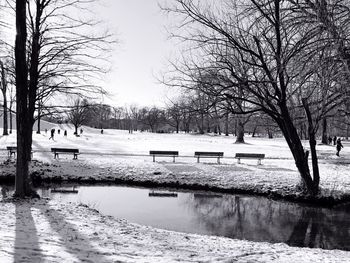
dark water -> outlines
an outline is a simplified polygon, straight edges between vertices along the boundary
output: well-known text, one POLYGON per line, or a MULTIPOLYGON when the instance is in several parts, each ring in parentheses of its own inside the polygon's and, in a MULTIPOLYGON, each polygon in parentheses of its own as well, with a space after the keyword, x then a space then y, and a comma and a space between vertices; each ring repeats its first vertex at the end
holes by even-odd
MULTIPOLYGON (((336 209, 318 208, 292 203, 271 200, 266 198, 237 195, 216 194, 204 192, 172 192, 163 190, 115 186, 80 186, 75 188, 79 193, 54 193, 49 189, 38 189, 40 195, 63 201, 78 201, 89 205, 99 210, 102 214, 114 216, 118 218, 124 218, 132 222, 164 229, 184 232, 223 236, 227 237, 254 241, 281 242, 294 246, 313 247, 328 249, 335 249, 350 250, 350 206, 343 206, 336 209)), ((7 194, 4 188, 0 192, 7 194)))

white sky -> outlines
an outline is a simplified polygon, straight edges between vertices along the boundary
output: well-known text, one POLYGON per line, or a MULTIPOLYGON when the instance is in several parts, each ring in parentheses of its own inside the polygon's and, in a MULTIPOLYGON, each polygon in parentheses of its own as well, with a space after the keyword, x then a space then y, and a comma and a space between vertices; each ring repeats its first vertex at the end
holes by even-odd
MULTIPOLYGON (((116 36, 118 42, 115 46, 111 56, 112 64, 112 70, 105 78, 101 85, 112 95, 108 98, 105 97, 103 102, 115 106, 124 106, 134 104, 141 106, 164 106, 166 101, 167 96, 171 97, 169 88, 159 83, 157 79, 161 77, 161 73, 166 71, 169 64, 168 60, 175 57, 178 50, 174 40, 169 39, 168 26, 171 22, 167 15, 160 8, 158 4, 172 3, 172 0, 100 0, 94 11, 97 18, 106 22, 107 26, 116 36)), ((14 29, 10 30, 9 37, 14 37, 13 33, 14 29)))
POLYGON ((166 25, 170 23, 166 14, 159 9, 158 2, 163 3, 168 0, 103 0, 104 5, 99 12, 102 18, 106 21, 116 34, 119 42, 113 54, 113 62, 112 71, 106 79, 105 88, 113 94, 112 100, 107 99, 103 102, 117 106, 123 106, 126 104, 136 104, 143 106, 164 105, 169 89, 158 83, 156 76, 160 76, 160 72, 166 70, 167 60, 175 55, 176 49, 174 46, 174 42, 168 39, 169 35, 166 30, 166 25))

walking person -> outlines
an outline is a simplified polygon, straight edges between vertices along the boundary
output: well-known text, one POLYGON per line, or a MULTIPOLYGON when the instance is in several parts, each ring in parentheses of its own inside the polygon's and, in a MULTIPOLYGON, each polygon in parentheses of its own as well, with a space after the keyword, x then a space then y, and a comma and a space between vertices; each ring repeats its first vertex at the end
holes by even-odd
POLYGON ((51 135, 49 139, 50 141, 50 139, 54 140, 54 137, 55 129, 51 129, 51 135))
POLYGON ((336 142, 336 148, 337 152, 336 154, 338 157, 341 149, 342 147, 343 149, 343 146, 341 142, 341 140, 339 137, 336 142))
POLYGON ((337 137, 335 135, 333 138, 333 145, 336 145, 337 139, 337 137))

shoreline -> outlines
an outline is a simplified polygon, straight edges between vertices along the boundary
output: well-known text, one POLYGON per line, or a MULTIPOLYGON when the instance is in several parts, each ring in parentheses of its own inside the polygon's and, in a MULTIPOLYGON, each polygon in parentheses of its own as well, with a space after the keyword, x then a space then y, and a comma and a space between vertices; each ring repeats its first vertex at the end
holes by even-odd
MULTIPOLYGON (((106 176, 97 178, 72 175, 53 175, 50 173, 55 166, 59 170, 60 165, 56 164, 54 165, 45 163, 38 161, 34 161, 30 175, 35 186, 39 186, 42 184, 55 184, 68 183, 92 185, 100 184, 107 185, 123 185, 130 186, 151 187, 168 188, 182 190, 196 190, 209 191, 217 193, 236 194, 244 194, 254 196, 259 196, 272 199, 278 201, 285 201, 312 206, 330 208, 345 204, 350 202, 350 194, 345 193, 325 196, 320 195, 316 196, 306 195, 292 187, 274 190, 269 187, 253 187, 249 185, 246 187, 221 187, 208 183, 203 184, 184 181, 179 180, 176 178, 172 180, 159 180, 163 173, 161 172, 152 172, 159 177, 155 180, 143 177, 137 177, 119 176, 115 174, 112 176, 106 176), (41 168, 46 166, 46 170, 41 168)), ((15 181, 15 176, 11 173, 4 174, 4 171, 0 176, 0 183, 7 184, 13 184, 15 181)), ((14 165, 14 162, 8 162, 7 165, 14 165)), ((107 168, 106 173, 111 172, 107 168)), ((90 166, 87 170, 93 169, 90 166)), ((190 174, 185 176, 191 176, 190 174)))

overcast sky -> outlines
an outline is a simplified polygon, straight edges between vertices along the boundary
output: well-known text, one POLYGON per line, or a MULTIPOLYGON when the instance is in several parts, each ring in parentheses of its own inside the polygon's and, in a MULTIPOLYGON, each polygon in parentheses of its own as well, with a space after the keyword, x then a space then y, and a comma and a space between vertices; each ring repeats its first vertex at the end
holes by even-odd
MULTIPOLYGON (((167 94, 167 88, 159 84, 155 76, 158 76, 162 70, 166 70, 167 61, 170 57, 174 56, 175 48, 169 39, 166 30, 166 26, 169 22, 167 16, 162 12, 158 6, 158 0, 103 0, 104 4, 99 11, 116 34, 119 42, 113 53, 113 66, 112 71, 106 79, 105 86, 113 95, 113 101, 106 99, 105 102, 116 105, 132 104, 145 105, 163 105, 165 97, 167 94)), ((167 0, 162 0, 159 2, 163 3, 167 0)))

